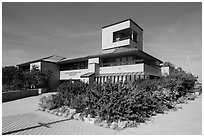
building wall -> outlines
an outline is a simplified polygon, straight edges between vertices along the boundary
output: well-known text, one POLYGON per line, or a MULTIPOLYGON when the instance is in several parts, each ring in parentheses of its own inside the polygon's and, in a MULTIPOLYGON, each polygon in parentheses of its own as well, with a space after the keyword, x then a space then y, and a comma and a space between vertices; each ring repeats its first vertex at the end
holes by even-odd
POLYGON ((113 44, 113 32, 128 28, 130 28, 130 21, 125 21, 127 22, 123 22, 119 24, 118 24, 105 28, 102 29, 102 50, 103 50, 107 49, 112 48, 117 46, 113 44))
POLYGON ((162 76, 166 76, 172 74, 174 71, 174 69, 170 67, 161 67, 161 72, 162 76))
POLYGON ((37 69, 41 70, 41 62, 33 62, 35 63, 31 63, 30 66, 30 70, 34 67, 39 68, 37 69))
POLYGON ((92 59, 88 59, 88 63, 90 64, 95 63, 99 64, 99 58, 90 58, 92 59))
POLYGON ((139 64, 128 65, 116 66, 104 67, 100 67, 100 74, 107 73, 118 73, 133 72, 143 72, 144 70, 144 63, 139 64))
POLYGON ((89 72, 93 72, 97 74, 98 74, 99 66, 99 58, 92 58, 88 60, 88 68, 89 72))
POLYGON ((129 46, 133 48, 137 48, 141 50, 143 50, 143 31, 137 26, 132 22, 129 20, 124 22, 108 27, 102 29, 102 50, 103 50, 119 47, 125 46, 129 46), (126 28, 130 28, 133 29, 136 33, 137 31, 138 41, 137 43, 129 39, 124 40, 115 42, 113 42, 113 32, 120 31, 118 30, 128 29, 126 28))
POLYGON ((88 78, 80 78, 80 76, 84 74, 89 72, 89 70, 87 69, 82 69, 78 70, 74 70, 60 71, 60 80, 64 80, 75 79, 79 79, 85 82, 88 82, 88 78))
POLYGON ((123 56, 121 57, 116 57, 110 58, 106 59, 108 58, 104 59, 106 60, 105 64, 103 59, 102 61, 101 59, 100 66, 103 67, 106 65, 106 67, 108 63, 109 64, 112 66, 127 65, 133 64, 133 61, 136 61, 134 60, 133 59, 133 56, 123 56))
POLYGON ((112 42, 111 45, 112 45, 111 48, 122 47, 123 46, 127 46, 131 44, 131 40, 129 39, 124 40, 115 42, 112 42))
POLYGON ((144 68, 144 72, 145 72, 151 75, 156 75, 157 76, 161 75, 161 69, 155 67, 145 64, 144 68))
POLYGON ((55 87, 56 89, 59 84, 60 77, 60 73, 59 66, 57 64, 49 62, 41 62, 41 69, 44 70, 50 70, 52 72, 50 77, 49 86, 49 87, 53 89, 54 89, 55 87))
POLYGON ((132 22, 130 22, 130 26, 134 31, 138 33, 138 42, 137 43, 133 41, 132 40, 130 44, 132 48, 133 47, 135 47, 133 48, 138 47, 138 49, 143 50, 143 30, 142 30, 132 22))

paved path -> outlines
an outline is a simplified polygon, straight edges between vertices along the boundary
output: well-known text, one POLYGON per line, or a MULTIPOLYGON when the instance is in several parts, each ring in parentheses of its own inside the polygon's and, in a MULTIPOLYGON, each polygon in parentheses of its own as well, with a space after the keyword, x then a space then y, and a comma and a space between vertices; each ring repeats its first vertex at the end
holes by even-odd
POLYGON ((155 117, 153 117, 153 120, 148 122, 145 124, 141 124, 136 128, 128 128, 120 132, 119 134, 124 135, 132 135, 130 134, 139 135, 201 135, 202 133, 202 96, 197 97, 194 101, 188 101, 188 104, 181 104, 182 108, 177 111, 169 111, 168 114, 158 115, 155 117))
POLYGON ((13 115, 23 114, 31 112, 34 112, 38 107, 39 100, 40 96, 32 96, 34 97, 30 97, 16 100, 3 103, 2 104, 2 115, 3 117, 13 115))
POLYGON ((12 116, 4 117, 2 123, 3 127, 2 130, 2 134, 5 135, 11 134, 14 135, 111 135, 116 134, 119 132, 111 129, 105 128, 104 128, 91 124, 79 121, 73 120, 68 119, 50 114, 44 112, 36 111, 38 112, 26 113, 28 114, 23 114, 12 116))
POLYGON ((87 123, 79 121, 73 120, 69 120, 62 117, 56 116, 45 112, 37 111, 36 110, 38 103, 39 96, 35 96, 37 97, 32 97, 5 103, 2 103, 2 111, 3 109, 2 117, 3 115, 2 122, 2 134, 18 134, 25 135, 23 134, 30 135, 59 135, 63 134, 72 135, 107 135, 105 134, 112 135, 116 134, 125 135, 131 134, 138 135, 156 135, 160 134, 169 135, 179 134, 186 135, 184 134, 192 135, 190 134, 198 135, 202 134, 201 129, 202 131, 202 98, 201 96, 194 101, 191 101, 187 104, 183 104, 183 109, 179 109, 177 112, 170 111, 166 114, 162 115, 158 115, 151 121, 146 124, 142 124, 135 128, 128 128, 122 131, 117 131, 110 129, 101 127, 87 123))

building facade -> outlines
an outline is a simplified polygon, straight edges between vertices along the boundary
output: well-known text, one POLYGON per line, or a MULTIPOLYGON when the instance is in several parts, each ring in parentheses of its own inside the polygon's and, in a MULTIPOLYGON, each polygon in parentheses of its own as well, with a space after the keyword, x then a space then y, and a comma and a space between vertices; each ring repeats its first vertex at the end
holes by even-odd
POLYGON ((55 88, 59 83, 60 81, 71 80, 81 80, 85 82, 92 83, 94 82, 101 83, 108 81, 108 80, 113 82, 122 81, 132 81, 138 79, 142 79, 158 77, 161 75, 161 67, 162 61, 154 57, 143 51, 143 29, 133 21, 130 19, 122 21, 106 26, 102 28, 102 49, 100 54, 92 55, 70 59, 58 56, 51 56, 17 65, 21 69, 28 70, 32 69, 32 65, 38 66, 38 68, 42 70, 48 69, 52 71, 50 83, 51 88, 55 88))

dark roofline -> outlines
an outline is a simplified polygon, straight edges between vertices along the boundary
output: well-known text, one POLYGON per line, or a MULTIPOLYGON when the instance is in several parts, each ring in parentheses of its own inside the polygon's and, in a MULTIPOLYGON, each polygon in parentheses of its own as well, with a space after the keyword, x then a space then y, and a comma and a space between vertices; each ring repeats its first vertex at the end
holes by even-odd
POLYGON ((41 61, 44 59, 50 58, 51 57, 55 55, 51 55, 51 56, 46 57, 39 59, 38 59, 31 61, 19 64, 15 65, 18 66, 20 66, 25 65, 36 62, 41 61))
POLYGON ((103 29, 114 25, 124 22, 129 21, 130 21, 136 25, 137 26, 143 31, 143 29, 131 19, 126 19, 121 21, 105 26, 101 28, 103 29))
MULTIPOLYGON (((58 62, 55 62, 44 60, 50 58, 54 56, 58 56, 56 55, 52 55, 42 58, 31 61, 19 64, 15 65, 18 66, 22 66, 30 64, 36 62, 40 62, 38 61, 45 62, 56 63, 58 62)), ((60 57, 59 55, 58 57, 60 57)), ((59 60, 59 62, 60 62, 60 61, 59 60)))
POLYGON ((131 49, 126 51, 113 52, 115 51, 108 53, 103 53, 92 55, 90 55, 82 57, 75 58, 64 60, 57 63, 61 64, 65 64, 65 63, 77 61, 82 60, 87 60, 91 58, 93 58, 100 57, 98 58, 106 56, 113 54, 119 54, 131 52, 137 51, 156 60, 157 60, 161 63, 162 63, 164 62, 159 59, 155 57, 154 57, 151 55, 141 50, 137 49, 131 49))
POLYGON ((143 52, 141 53, 145 54, 157 60, 161 63, 162 63, 164 62, 159 59, 155 57, 154 57, 151 55, 141 50, 138 51, 143 52))
POLYGON ((116 52, 114 51, 109 53, 105 53, 94 55, 90 55, 89 58, 91 58, 100 57, 98 58, 103 57, 107 55, 115 54, 119 54, 131 52, 137 51, 141 53, 146 55, 147 56, 148 56, 154 59, 160 61, 158 62, 162 63, 164 62, 159 59, 155 57, 154 57, 151 55, 141 50, 137 49, 131 49, 129 50, 116 52))
POLYGON ((69 59, 65 59, 61 61, 58 62, 58 64, 64 64, 76 61, 87 60, 89 59, 89 56, 86 56, 82 57, 78 57, 69 59))

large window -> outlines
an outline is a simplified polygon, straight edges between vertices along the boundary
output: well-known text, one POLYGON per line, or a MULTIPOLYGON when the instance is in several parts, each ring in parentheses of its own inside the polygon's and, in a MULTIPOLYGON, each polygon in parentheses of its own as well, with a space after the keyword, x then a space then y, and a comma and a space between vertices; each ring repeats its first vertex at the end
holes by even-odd
POLYGON ((104 57, 102 66, 115 66, 116 64, 116 58, 105 58, 104 57))
POLYGON ((60 68, 61 72, 63 70, 72 70, 83 69, 87 69, 88 67, 88 61, 84 61, 80 62, 70 63, 64 64, 60 64, 60 68))
POLYGON ((124 29, 119 31, 113 32, 113 42, 122 41, 123 40, 130 39, 136 42, 138 42, 138 34, 133 30, 129 28, 128 29, 124 29))

